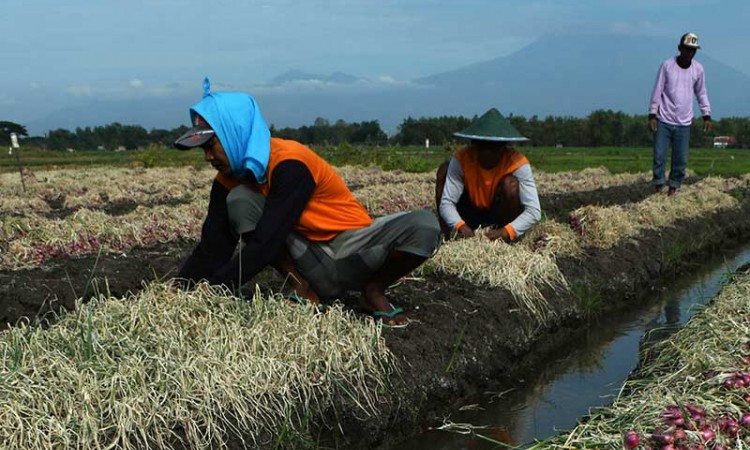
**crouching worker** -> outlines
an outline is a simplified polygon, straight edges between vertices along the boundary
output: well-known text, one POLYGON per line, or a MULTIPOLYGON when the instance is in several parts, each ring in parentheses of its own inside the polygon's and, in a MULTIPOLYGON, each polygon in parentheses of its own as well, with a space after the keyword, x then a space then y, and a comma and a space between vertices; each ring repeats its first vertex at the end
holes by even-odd
POLYGON ((179 277, 194 282, 205 278, 210 284, 221 284, 237 289, 269 264, 290 280, 295 294, 317 304, 320 298, 336 297, 346 290, 361 290, 363 305, 386 326, 403 327, 409 322, 402 309, 395 307, 386 299, 385 292, 388 286, 417 267, 433 254, 439 244, 440 230, 437 218, 427 210, 395 214, 373 220, 349 190, 336 170, 311 150, 298 142, 270 137, 269 130, 254 99, 248 94, 236 92, 212 93, 206 81, 204 98, 190 110, 193 127, 173 144, 183 150, 199 147, 205 152, 205 160, 219 171, 212 186, 207 216, 203 225, 200 242, 181 268, 179 277), (238 256, 232 257, 240 237, 243 242, 238 256))
POLYGON ((528 159, 512 147, 513 142, 528 141, 494 107, 464 130, 453 135, 458 137, 470 139, 470 144, 456 153, 449 161, 442 164, 437 171, 436 190, 436 202, 442 230, 446 237, 474 237, 477 227, 487 227, 486 235, 490 240, 501 239, 509 243, 521 236, 541 219, 540 202, 528 159))

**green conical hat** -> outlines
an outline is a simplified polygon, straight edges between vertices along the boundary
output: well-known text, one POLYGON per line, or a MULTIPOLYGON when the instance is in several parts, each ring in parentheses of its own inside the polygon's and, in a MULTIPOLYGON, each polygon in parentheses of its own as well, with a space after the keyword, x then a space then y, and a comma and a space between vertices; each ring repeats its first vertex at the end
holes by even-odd
POLYGON ((519 131, 496 109, 492 108, 483 115, 467 128, 454 134, 454 136, 471 139, 504 142, 517 142, 528 141, 529 139, 521 135, 519 131))

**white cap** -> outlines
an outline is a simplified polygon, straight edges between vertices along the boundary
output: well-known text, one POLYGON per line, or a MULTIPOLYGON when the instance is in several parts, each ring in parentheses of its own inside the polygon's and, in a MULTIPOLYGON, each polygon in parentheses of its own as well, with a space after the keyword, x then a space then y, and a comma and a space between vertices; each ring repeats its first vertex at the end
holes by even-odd
POLYGON ((681 39, 680 44, 688 48, 696 49, 700 49, 699 40, 697 34, 690 32, 683 35, 681 39))

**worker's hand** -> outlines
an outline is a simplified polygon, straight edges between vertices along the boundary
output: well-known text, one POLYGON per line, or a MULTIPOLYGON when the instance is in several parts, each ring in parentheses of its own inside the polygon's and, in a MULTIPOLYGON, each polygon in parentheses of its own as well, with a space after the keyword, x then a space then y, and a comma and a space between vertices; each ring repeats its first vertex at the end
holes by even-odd
POLYGON ((458 230, 458 236, 465 238, 470 238, 475 236, 474 230, 469 227, 468 225, 464 224, 458 230))
POLYGON ((707 133, 712 131, 712 121, 710 120, 704 120, 704 125, 703 130, 706 134, 707 133))
POLYGON ((657 128, 657 119, 655 118, 651 118, 653 119, 649 119, 649 128, 651 132, 656 132, 657 128))
POLYGON ((510 237, 506 229, 504 227, 500 228, 491 228, 486 231, 485 235, 489 240, 493 241, 497 239, 501 239, 506 242, 510 242, 510 237))

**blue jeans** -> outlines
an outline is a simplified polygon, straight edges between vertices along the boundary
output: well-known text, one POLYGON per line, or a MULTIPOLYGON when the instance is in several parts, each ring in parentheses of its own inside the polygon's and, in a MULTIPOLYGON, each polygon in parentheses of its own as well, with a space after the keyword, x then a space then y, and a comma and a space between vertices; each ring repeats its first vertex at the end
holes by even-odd
POLYGON ((663 186, 665 183, 665 169, 667 153, 671 142, 672 149, 671 166, 669 177, 669 187, 676 189, 680 187, 681 183, 685 176, 691 128, 689 125, 685 126, 667 124, 659 120, 655 136, 653 162, 653 179, 652 184, 655 186, 663 186))

